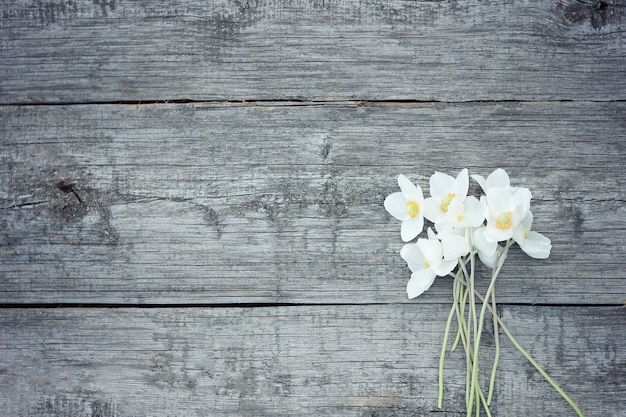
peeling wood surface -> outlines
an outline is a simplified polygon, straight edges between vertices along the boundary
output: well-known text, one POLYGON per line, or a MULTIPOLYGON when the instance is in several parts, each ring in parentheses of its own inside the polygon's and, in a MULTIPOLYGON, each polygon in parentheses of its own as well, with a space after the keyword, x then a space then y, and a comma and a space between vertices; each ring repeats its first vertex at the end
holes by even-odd
MULTIPOLYGON (((0 396, 0 417, 275 416, 464 416, 464 361, 459 351, 448 356, 444 410, 436 409, 438 357, 450 299, 450 279, 439 279, 423 297, 409 302, 404 294, 409 272, 400 256, 399 224, 381 206, 401 172, 426 187, 435 169, 452 174, 464 167, 484 176, 499 166, 510 172, 514 184, 533 190, 534 228, 553 239, 551 259, 535 261, 514 249, 496 285, 502 316, 517 338, 590 416, 619 416, 626 407, 625 261, 626 245, 626 43, 624 39, 625 1, 586 1, 233 0, 137 1, 123 0, 7 0, 0 3, 0 396)), ((503 348, 493 416, 570 416, 574 413, 503 336, 503 348)), ((486 360, 493 352, 493 337, 483 337, 486 360)))
MULTIPOLYGON (((447 312, 447 305, 395 305, 373 306, 302 306, 269 308, 187 309, 7 309, 0 311, 0 351, 5 359, 0 380, 0 414, 14 417, 73 416, 265 416, 288 415, 311 416, 361 416, 365 415, 424 416, 458 415, 464 406, 464 358, 460 350, 449 355, 446 367, 445 410, 437 410, 437 359, 447 312)), ((580 405, 588 417, 618 416, 623 410, 626 345, 614 335, 623 334, 624 308, 578 308, 525 307, 503 307, 502 316, 520 341, 580 405)), ((502 341, 502 353, 498 387, 495 393, 494 415, 573 415, 570 408, 506 339, 502 341)), ((493 339, 484 338, 485 360, 493 351, 493 339)))
POLYGON ((199 0, 190 1, 138 0, 4 0, 0 8, 0 103, 136 101, 185 99, 202 100, 299 99, 333 100, 342 99, 371 100, 405 99, 453 101, 484 100, 603 100, 626 99, 626 66, 623 34, 626 11, 624 0, 596 1, 557 0, 551 1, 512 0, 504 3, 499 0, 476 1, 338 0, 199 0))

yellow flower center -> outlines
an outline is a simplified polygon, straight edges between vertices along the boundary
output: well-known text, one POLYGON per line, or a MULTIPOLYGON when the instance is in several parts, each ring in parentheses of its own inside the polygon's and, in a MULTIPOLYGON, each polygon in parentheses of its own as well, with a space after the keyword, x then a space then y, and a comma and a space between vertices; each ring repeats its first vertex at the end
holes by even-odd
POLYGON ((411 218, 413 218, 417 216, 419 212, 420 209, 418 203, 413 200, 409 200, 406 204, 406 206, 407 212, 411 218))
POLYGON ((455 196, 456 195, 452 193, 448 193, 445 197, 442 198, 440 208, 444 213, 446 213, 450 204, 455 196))
POLYGON ((424 269, 426 269, 430 268, 430 264, 425 260, 423 261, 424 269))
POLYGON ((512 222, 513 212, 511 211, 508 211, 504 212, 500 212, 496 218, 496 227, 499 229, 504 230, 508 229, 512 226, 512 222))

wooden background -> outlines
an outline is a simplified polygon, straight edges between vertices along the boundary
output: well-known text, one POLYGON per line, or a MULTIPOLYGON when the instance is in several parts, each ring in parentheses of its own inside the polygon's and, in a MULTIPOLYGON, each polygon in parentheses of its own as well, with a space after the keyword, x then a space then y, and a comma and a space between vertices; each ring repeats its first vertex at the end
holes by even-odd
MULTIPOLYGON (((2 0, 0 12, 0 415, 13 417, 266 416, 458 416, 464 414, 464 359, 459 351, 447 356, 444 409, 436 409, 439 347, 451 298, 451 280, 440 278, 424 296, 409 302, 404 291, 410 273, 400 257, 399 225, 381 206, 386 195, 397 190, 396 175, 403 173, 426 188, 434 170, 455 174, 464 167, 481 176, 503 166, 516 184, 533 190, 534 228, 552 239, 554 249, 548 261, 532 260, 515 248, 498 282, 500 314, 519 340, 590 416, 621 416, 626 408, 626 194, 626 2, 622 0, 557 1, 279 0, 2 0)), ((505 339, 492 412, 499 416, 571 416, 574 412, 505 339)), ((493 348, 493 336, 484 341, 486 359, 493 348)))

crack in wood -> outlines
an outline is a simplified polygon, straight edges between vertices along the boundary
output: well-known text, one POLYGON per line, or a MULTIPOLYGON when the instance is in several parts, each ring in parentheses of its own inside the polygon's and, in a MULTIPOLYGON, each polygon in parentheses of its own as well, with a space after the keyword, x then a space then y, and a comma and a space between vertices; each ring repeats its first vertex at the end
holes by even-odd
POLYGON ((78 202, 82 205, 83 201, 77 192, 76 185, 76 184, 68 182, 67 180, 63 179, 62 180, 56 183, 56 188, 67 194, 71 193, 72 194, 77 198, 78 202))
POLYGON ((45 204, 49 203, 49 201, 45 200, 41 200, 39 201, 32 201, 20 203, 16 203, 8 206, 4 206, 0 208, 0 210, 16 209, 21 208, 25 208, 23 209, 35 207, 45 204))

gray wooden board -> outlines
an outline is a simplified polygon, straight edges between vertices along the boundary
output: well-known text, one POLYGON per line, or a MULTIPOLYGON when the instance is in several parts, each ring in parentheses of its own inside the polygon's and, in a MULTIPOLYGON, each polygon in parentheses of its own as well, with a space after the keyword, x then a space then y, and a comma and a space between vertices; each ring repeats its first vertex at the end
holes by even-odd
MULTIPOLYGON (((445 369, 444 411, 437 409, 437 370, 447 305, 393 305, 371 306, 302 306, 270 308, 100 309, 0 309, 0 415, 9 417, 78 416, 271 416, 282 415, 315 416, 369 416, 378 415, 415 416, 464 414, 464 357, 461 350, 448 354, 445 369)), ((624 308, 608 307, 502 307, 502 316, 518 340, 581 407, 587 417, 620 416, 626 405, 626 342, 624 308)), ((504 337, 493 407, 494 415, 515 416, 574 416, 573 411, 504 337)), ((494 337, 483 337, 484 368, 489 370, 494 337)))
POLYGON ((203 0, 183 1, 3 0, 0 7, 0 103, 60 103, 189 99, 198 100, 304 99, 328 100, 347 99, 387 100, 404 99, 455 101, 482 100, 613 100, 626 98, 626 45, 623 34, 626 17, 625 0, 595 1, 466 0, 448 1, 363 0, 203 0))
MULTIPOLYGON (((509 171, 514 185, 528 186, 534 194, 535 229, 551 238, 554 246, 550 260, 533 260, 514 249, 497 285, 502 302, 584 304, 625 302, 626 289, 624 277, 625 229, 626 103, 562 102, 556 103, 509 103, 337 105, 195 105, 187 104, 0 107, 0 301, 4 303, 369 303, 406 302, 405 284, 410 274, 400 256, 400 224, 381 207, 385 196, 398 190, 395 178, 403 172, 428 190, 428 177, 436 170, 454 174, 464 167, 484 176, 499 165, 509 171)), ((450 281, 442 278, 419 302, 447 302, 450 292, 450 281)))

